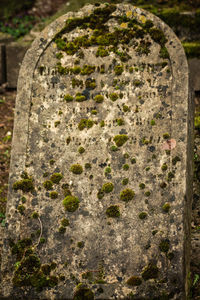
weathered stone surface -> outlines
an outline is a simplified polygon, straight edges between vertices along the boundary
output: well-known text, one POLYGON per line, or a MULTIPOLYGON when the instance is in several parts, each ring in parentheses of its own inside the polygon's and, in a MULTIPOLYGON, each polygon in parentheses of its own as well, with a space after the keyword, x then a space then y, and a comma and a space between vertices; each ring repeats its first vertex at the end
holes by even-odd
POLYGON ((16 88, 17 84, 18 76, 20 67, 24 56, 28 48, 29 47, 25 46, 19 45, 21 46, 13 45, 7 45, 6 48, 6 57, 7 73, 7 77, 8 87, 11 88, 16 88))
POLYGON ((194 91, 200 91, 200 59, 196 58, 192 58, 194 59, 189 59, 188 61, 190 73, 192 88, 193 86, 194 91))
POLYGON ((70 299, 88 294, 88 299, 159 299, 166 297, 173 299, 185 299, 188 289, 190 228, 190 209, 192 189, 192 105, 188 83, 188 66, 182 46, 168 26, 147 12, 129 5, 105 6, 98 8, 87 6, 77 13, 68 13, 46 28, 27 53, 21 67, 18 86, 7 214, 8 221, 4 249, 2 272, 3 276, 3 295, 17 298, 70 299))

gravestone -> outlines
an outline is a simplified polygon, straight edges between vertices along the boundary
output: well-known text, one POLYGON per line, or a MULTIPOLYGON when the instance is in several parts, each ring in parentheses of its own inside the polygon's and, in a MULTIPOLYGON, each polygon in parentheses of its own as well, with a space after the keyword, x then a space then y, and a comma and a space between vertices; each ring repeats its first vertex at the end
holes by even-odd
POLYGON ((61 17, 45 29, 26 54, 20 72, 15 118, 7 213, 7 225, 5 237, 2 269, 3 281, 3 295, 7 297, 51 299, 126 299, 185 299, 188 290, 189 274, 190 212, 192 189, 192 103, 189 91, 188 68, 183 48, 171 29, 152 14, 128 4, 110 5, 88 6, 75 13, 71 12, 61 17))

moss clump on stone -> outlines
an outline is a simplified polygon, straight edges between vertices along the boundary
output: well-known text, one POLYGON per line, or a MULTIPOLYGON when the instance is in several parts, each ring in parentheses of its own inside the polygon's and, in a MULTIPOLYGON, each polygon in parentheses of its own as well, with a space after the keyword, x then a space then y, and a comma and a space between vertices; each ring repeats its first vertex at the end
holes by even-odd
POLYGON ((159 245, 159 248, 161 252, 167 253, 169 251, 170 243, 168 239, 165 239, 161 241, 159 245))
POLYGON ((59 74, 64 75, 66 75, 68 72, 67 68, 63 67, 60 62, 58 63, 57 63, 56 67, 59 74))
POLYGON ((120 147, 124 145, 127 141, 129 139, 127 135, 122 134, 120 135, 116 135, 113 139, 117 146, 120 147))
POLYGON ((128 171, 129 169, 129 165, 128 164, 124 164, 123 166, 123 170, 128 171))
POLYGON ((162 207, 162 210, 167 213, 169 212, 170 208, 171 207, 169 203, 165 203, 162 207))
POLYGON ((63 201, 63 205, 66 211, 71 212, 73 212, 77 210, 79 206, 80 201, 79 200, 77 197, 69 195, 69 196, 66 197, 63 201))
POLYGON ((163 183, 160 183, 160 187, 164 189, 165 187, 166 189, 167 184, 165 182, 161 182, 163 183))
POLYGON ((81 155, 82 154, 85 152, 85 148, 83 147, 79 147, 78 151, 81 155))
POLYGON ((130 112, 130 110, 129 106, 125 105, 123 105, 123 111, 126 112, 130 112))
POLYGON ((167 169, 168 168, 166 163, 164 163, 161 167, 162 171, 166 171, 167 169))
POLYGON ((103 193, 102 189, 100 189, 97 194, 97 197, 99 200, 103 198, 104 196, 104 191, 103 193))
POLYGON ((29 175, 25 172, 24 172, 21 177, 22 177, 22 180, 17 181, 13 184, 13 188, 15 191, 20 190, 24 192, 24 193, 31 192, 34 190, 34 186, 32 177, 28 176, 29 175))
POLYGON ((154 41, 158 43, 162 46, 164 46, 167 41, 167 40, 163 32, 161 32, 163 31, 157 28, 153 27, 151 29, 150 27, 149 33, 151 37, 154 41))
POLYGON ((149 197, 151 193, 150 191, 147 191, 144 193, 146 197, 149 197))
POLYGON ((139 186, 140 189, 145 189, 145 184, 144 183, 140 183, 139 186))
POLYGON ((54 166, 55 160, 51 159, 49 162, 52 167, 53 164, 54 166))
POLYGON ((88 65, 84 65, 81 71, 81 75, 89 75, 93 73, 94 72, 95 72, 96 67, 94 66, 88 65))
POLYGON ((110 167, 106 167, 105 172, 104 172, 106 176, 111 173, 111 168, 110 167))
POLYGON ((113 218, 117 218, 121 215, 120 214, 119 206, 115 205, 111 205, 111 206, 107 208, 106 213, 107 216, 113 218))
POLYGON ((124 69, 123 65, 118 65, 114 67, 114 71, 116 75, 121 75, 123 73, 124 69))
POLYGON ((85 165, 85 169, 91 169, 91 164, 90 163, 86 163, 85 165))
POLYGON ((92 110, 91 113, 93 115, 97 115, 98 111, 97 113, 97 110, 92 110))
POLYGON ((172 164, 175 165, 176 165, 177 161, 178 162, 182 160, 177 156, 175 156, 172 160, 172 164))
POLYGON ((75 67, 70 69, 70 72, 74 74, 79 74, 81 72, 81 68, 79 66, 75 66, 75 67))
POLYGON ((59 184, 59 183, 63 177, 64 176, 60 173, 53 173, 55 174, 51 175, 50 180, 55 184, 59 184))
POLYGON ((67 102, 72 102, 73 100, 73 96, 72 96, 68 94, 67 94, 64 96, 64 100, 67 102))
POLYGON ((21 215, 22 214, 23 214, 25 210, 25 206, 23 205, 18 205, 17 209, 21 215))
POLYGON ((58 230, 60 232, 58 233, 64 234, 66 232, 66 228, 64 226, 60 226, 58 230))
POLYGON ((100 127, 104 127, 105 125, 105 121, 103 119, 100 123, 100 127))
POLYGON ((127 281, 126 283, 131 286, 138 286, 142 284, 142 281, 140 277, 136 276, 131 276, 127 281))
POLYGON ((116 146, 114 145, 110 147, 110 150, 114 152, 118 151, 120 149, 116 146))
POLYGON ((65 218, 64 217, 61 221, 61 225, 64 227, 70 226, 69 225, 69 220, 65 218))
POLYGON ((38 219, 39 216, 38 212, 34 211, 31 216, 31 218, 36 219, 38 219))
POLYGON ((51 191, 53 192, 49 192, 51 193, 49 194, 51 199, 55 199, 58 198, 58 193, 55 191, 51 191))
POLYGON ((101 191, 102 189, 102 192, 108 193, 112 192, 114 187, 113 183, 109 182, 107 183, 106 183, 103 185, 101 191))
POLYGON ((59 126, 61 122, 59 121, 55 121, 54 124, 55 127, 58 127, 59 126))
POLYGON ((127 185, 129 181, 129 179, 128 178, 124 178, 122 181, 122 185, 127 185))
POLYGON ((170 134, 168 133, 164 133, 163 136, 164 139, 169 139, 170 138, 170 134))
POLYGON ((89 119, 83 119, 79 122, 78 129, 81 130, 82 130, 86 128, 88 129, 92 127, 94 123, 95 122, 89 119))
POLYGON ((79 173, 80 175, 83 171, 83 169, 81 165, 79 164, 75 164, 71 166, 70 169, 71 172, 78 175, 79 173))
POLYGON ((141 275, 142 275, 142 277, 145 281, 150 279, 154 279, 158 278, 159 270, 157 266, 151 263, 149 265, 144 268, 141 275))
POLYGON ((53 188, 53 184, 52 181, 48 180, 44 182, 43 185, 46 190, 50 190, 53 188))
POLYGON ((77 93, 75 99, 77 102, 82 102, 87 100, 85 96, 80 93, 77 93))
POLYGON ((88 78, 85 82, 85 84, 86 88, 92 90, 96 88, 96 80, 94 79, 88 78))
POLYGON ((61 59, 63 56, 64 55, 60 52, 58 53, 56 53, 56 57, 57 59, 61 59))
POLYGON ((107 49, 106 50, 104 46, 99 46, 96 53, 96 57, 105 57, 109 55, 109 51, 107 49))
POLYGON ((124 190, 122 191, 121 191, 120 195, 120 199, 125 202, 128 202, 133 199, 135 195, 134 191, 128 188, 124 190))
POLYGON ((116 93, 111 93, 110 95, 109 93, 109 97, 113 102, 116 101, 119 97, 120 96, 116 93))
POLYGON ((146 212, 142 212, 139 214, 139 218, 142 220, 147 218, 147 213, 146 212))
POLYGON ((154 126, 156 124, 155 120, 151 120, 150 124, 152 125, 150 126, 154 126))
POLYGON ((102 95, 97 95, 94 97, 94 101, 97 103, 102 103, 104 100, 104 96, 102 95))
POLYGON ((175 176, 173 172, 169 172, 167 176, 167 180, 168 182, 172 181, 172 180, 175 176))
POLYGON ((139 80, 134 80, 133 83, 134 86, 137 87, 141 85, 143 83, 139 80))
POLYGON ((86 286, 81 283, 77 286, 75 293, 74 294, 73 300, 82 300, 80 299, 89 300, 94 300, 94 293, 86 286))
POLYGON ((85 243, 83 242, 85 241, 81 241, 77 243, 77 247, 80 248, 84 248, 85 243))
POLYGON ((120 119, 115 120, 117 121, 117 125, 120 126, 124 125, 125 124, 124 120, 120 118, 120 119))

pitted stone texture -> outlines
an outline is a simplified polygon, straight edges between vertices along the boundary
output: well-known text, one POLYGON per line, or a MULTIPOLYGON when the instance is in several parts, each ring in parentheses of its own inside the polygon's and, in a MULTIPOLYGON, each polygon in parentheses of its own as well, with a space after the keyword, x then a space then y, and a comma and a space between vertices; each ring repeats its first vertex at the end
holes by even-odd
MULTIPOLYGON (((147 20, 153 20, 153 26, 163 32, 168 42, 154 42, 148 30, 122 45, 122 40, 113 51, 109 45, 104 46, 110 53, 106 57, 97 56, 98 46, 82 46, 70 55, 63 51, 58 50, 54 37, 61 38, 70 43, 76 38, 87 34, 88 41, 94 30, 87 25, 74 28, 69 32, 62 29, 69 18, 83 18, 90 15, 96 8, 90 5, 85 7, 77 13, 68 13, 46 28, 27 53, 21 68, 18 86, 10 179, 10 188, 7 213, 8 225, 4 246, 5 250, 3 266, 4 281, 3 292, 5 296, 58 299, 72 299, 80 286, 76 288, 77 283, 81 282, 89 287, 96 299, 118 299, 126 297, 140 299, 160 298, 167 295, 173 299, 184 299, 188 288, 187 283, 189 256, 191 183, 192 155, 189 151, 189 145, 192 141, 192 108, 188 85, 188 68, 183 49, 173 32, 160 20, 147 12, 129 5, 117 5, 106 21, 110 34, 118 28, 126 36, 131 20, 137 20, 137 25, 131 23, 137 33, 138 28, 143 31, 147 20), (27 286, 17 286, 15 281, 19 266, 12 267, 16 262, 16 257, 10 253, 9 240, 16 242, 23 238, 32 236, 34 249, 43 264, 55 262, 57 268, 50 273, 61 279, 54 287, 44 288, 38 292, 33 283, 28 282, 27 286), (12 187, 25 170, 32 177, 35 190, 24 194, 20 191, 14 191, 12 187), (51 190, 44 189, 44 182, 50 179, 55 172, 63 175, 59 184, 53 184, 52 191, 58 192, 58 198, 51 199, 51 190), (62 202, 69 192, 80 200, 78 209, 70 212, 65 209, 62 202), (109 216, 107 209, 114 206, 120 211, 120 216, 113 218, 109 216), (140 284, 132 286, 126 282, 133 276, 139 277, 140 284), (169 56, 164 59, 160 57, 160 50, 164 47, 168 48, 169 56), (83 75, 84 65, 93 66, 95 70, 89 74, 83 75), (38 229, 42 230, 41 236, 46 240, 44 244, 38 244, 38 238, 36 233, 38 229), (131 197, 124 202, 122 195, 124 190, 133 192, 131 197), (63 218, 69 219, 69 226, 61 230, 61 222, 63 218), (25 209, 20 215, 19 210, 24 195, 26 198, 25 209), (80 174, 74 174, 72 165, 80 165, 78 170, 80 174), (115 188, 106 190, 105 183, 112 183, 115 188), (40 216, 38 220, 30 217, 36 211, 40 216), (79 81, 79 87, 73 87, 74 79, 79 81), (117 75, 117 65, 124 67, 117 75), (82 95, 82 102, 76 101, 76 97, 82 95), (122 52, 127 52, 128 59, 123 58, 122 52), (88 88, 88 80, 96 85, 88 88), (62 55, 60 61, 56 56, 60 51, 62 55), (69 95, 73 97, 73 101, 67 102, 69 95), (128 179, 127 185, 122 184, 123 179, 128 179), (75 67, 80 67, 77 75, 75 67), (80 147, 84 148, 81 154, 80 147)), ((103 5, 99 9, 107 7, 103 5)))

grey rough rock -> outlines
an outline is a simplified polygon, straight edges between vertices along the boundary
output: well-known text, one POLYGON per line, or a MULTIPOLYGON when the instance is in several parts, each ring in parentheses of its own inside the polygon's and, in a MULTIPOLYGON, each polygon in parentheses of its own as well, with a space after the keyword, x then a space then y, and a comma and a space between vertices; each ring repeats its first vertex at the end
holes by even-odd
MULTIPOLYGON (((128 19, 118 25, 116 16, 126 16, 143 24, 148 20, 152 20, 155 27, 161 29, 168 41, 165 45, 169 54, 169 59, 164 60, 159 56, 160 44, 152 40, 149 34, 143 39, 151 42, 149 55, 139 53, 138 43, 143 43, 139 37, 130 41, 128 54, 131 58, 126 62, 120 62, 120 53, 111 52, 109 56, 96 57, 97 46, 81 48, 85 57, 80 59, 80 66, 89 65, 100 66, 104 65, 105 73, 94 72, 88 76, 79 74, 60 74, 56 56, 59 51, 53 37, 60 32, 68 41, 85 34, 91 35, 91 30, 87 28, 76 28, 69 33, 62 31, 67 19, 88 16, 95 8, 89 4, 77 13, 69 13, 61 17, 46 28, 28 51, 20 70, 16 105, 7 212, 7 226, 5 233, 2 269, 3 281, 3 295, 8 297, 23 298, 71 299, 81 286, 75 287, 80 282, 88 286, 97 299, 118 299, 133 296, 137 299, 159 298, 164 295, 176 299, 185 299, 188 289, 188 283, 190 248, 190 220, 192 192, 193 107, 189 86, 187 61, 181 44, 170 28, 150 13, 127 4, 119 4, 107 23, 111 33, 117 26, 126 32, 128 19), (23 282, 21 277, 16 276, 25 269, 26 254, 22 253, 18 258, 12 252, 16 251, 17 242, 31 236, 33 241, 32 249, 43 265, 56 262, 56 268, 49 274, 60 278, 59 283, 52 287, 46 277, 48 288, 36 289, 35 271, 26 272, 31 276, 23 282), (42 184, 55 173, 61 173, 63 177, 59 184, 53 184, 53 188, 58 194, 58 199, 51 199, 42 184), (70 191, 80 202, 77 211, 66 211, 62 203, 64 196, 62 186, 70 191), (21 175, 34 184, 34 189, 24 195, 20 190, 14 191, 15 183, 21 180, 21 175), (111 181, 115 188, 99 200, 97 194, 104 184, 111 181), (80 92, 87 98, 84 102, 65 102, 64 97, 67 93, 74 97, 80 92), (120 194, 126 188, 133 190, 136 195, 129 201, 122 201, 120 194), (112 218, 105 213, 111 205, 119 207, 120 217, 112 218), (115 151, 111 151, 111 147, 117 144, 116 135, 124 135, 129 138, 115 151), (73 164, 80 164, 83 168, 82 174, 74 174, 69 170, 73 164), (73 88, 71 82, 74 76, 79 80, 83 80, 84 88, 73 88), (63 218, 70 220, 65 232, 60 233, 59 228, 63 218), (85 81, 90 78, 96 81, 95 89, 85 88, 85 81), (92 119, 94 123, 86 124, 89 128, 80 129, 79 123, 83 119, 92 119), (132 286, 126 282, 133 276, 139 277, 140 285, 132 286), (42 235, 47 241, 38 245, 37 229, 42 230, 42 235), (114 75, 115 66, 124 64, 124 69, 121 75, 114 75), (124 94, 115 101, 111 101, 109 95, 115 92, 124 94), (95 96, 100 94, 104 96, 104 100, 101 104, 94 101, 95 96), (162 206, 167 203, 171 206, 169 211, 164 211, 162 206), (30 218, 34 211, 39 213, 39 219, 30 218), (111 173, 105 177, 105 167, 111 167, 111 173), (122 185, 123 178, 129 178, 127 186, 122 185), (128 105, 130 111, 123 112, 123 105, 128 105), (116 119, 123 119, 124 123, 121 127, 116 119), (78 150, 81 146, 86 149, 81 155, 78 150), (83 167, 87 163, 91 163, 91 169, 83 167), (24 205, 25 211, 20 213, 20 206, 24 205), (117 86, 112 83, 114 79, 118 79, 117 86), (166 188, 161 188, 163 181, 167 184, 166 188), (22 199, 25 195, 26 203, 22 204, 22 199), (150 190, 149 198, 144 195, 150 190), (100 126, 102 119, 106 126, 100 126), (147 273, 148 268, 154 272, 147 273), (128 67, 133 67, 133 72, 128 67)), ((60 62, 63 68, 73 68, 78 58, 78 53, 69 56, 62 50, 63 57, 60 62)), ((124 51, 121 45, 118 50, 124 51)))

